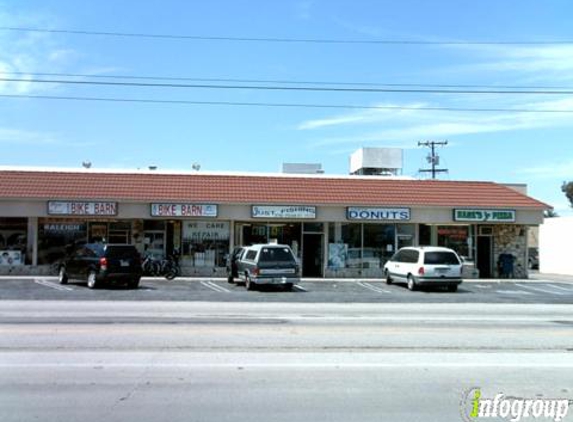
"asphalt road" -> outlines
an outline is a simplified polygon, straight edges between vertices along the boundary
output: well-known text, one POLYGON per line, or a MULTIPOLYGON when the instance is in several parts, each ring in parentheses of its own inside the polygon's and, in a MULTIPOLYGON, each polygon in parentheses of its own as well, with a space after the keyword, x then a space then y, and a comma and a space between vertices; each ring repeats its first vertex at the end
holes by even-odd
MULTIPOLYGON (((0 416, 1 422, 25 421, 144 421, 313 421, 463 421, 471 405, 463 394, 472 388, 479 387, 486 398, 502 393, 512 397, 573 399, 573 308, 565 304, 425 303, 311 303, 192 301, 75 301, 49 300, 0 301, 0 416)), ((573 409, 564 421, 573 418, 573 409)))
POLYGON ((279 287, 263 287, 258 291, 247 292, 244 286, 228 283, 223 279, 185 279, 181 278, 170 281, 160 278, 144 278, 138 290, 130 290, 120 286, 90 290, 81 282, 59 285, 55 277, 16 278, 0 277, 0 300, 113 300, 136 301, 204 301, 233 302, 267 302, 348 303, 524 303, 573 304, 573 283, 539 277, 535 280, 524 280, 465 282, 459 287, 458 292, 452 293, 439 289, 410 292, 404 285, 387 285, 381 280, 337 280, 333 281, 315 280, 305 280, 291 292, 285 292, 279 287))

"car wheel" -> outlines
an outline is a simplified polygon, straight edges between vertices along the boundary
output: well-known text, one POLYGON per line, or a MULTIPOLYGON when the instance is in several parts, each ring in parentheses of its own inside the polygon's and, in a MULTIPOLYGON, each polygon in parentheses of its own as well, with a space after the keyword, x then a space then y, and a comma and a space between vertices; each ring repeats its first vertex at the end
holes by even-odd
POLYGON ((284 290, 289 292, 293 290, 293 283, 286 283, 284 286, 284 290))
POLYGON ((60 284, 67 284, 68 282, 68 276, 66 272, 66 270, 64 266, 61 266, 58 273, 58 280, 60 284))
POLYGON ((246 290, 251 291, 253 291, 255 288, 255 283, 253 283, 249 275, 247 273, 245 284, 246 290))
POLYGON ((454 285, 449 285, 447 286, 447 290, 450 292, 456 292, 458 288, 458 285, 452 284, 454 285))
POLYGON ((393 281, 390 275, 388 270, 387 269, 385 273, 386 277, 386 284, 391 285, 393 281))
POLYGON ((92 270, 91 270, 88 275, 87 284, 89 289, 95 289, 97 286, 96 272, 92 270))
POLYGON ((417 287, 414 279, 412 275, 408 275, 407 282, 407 286, 410 291, 415 291, 417 287))

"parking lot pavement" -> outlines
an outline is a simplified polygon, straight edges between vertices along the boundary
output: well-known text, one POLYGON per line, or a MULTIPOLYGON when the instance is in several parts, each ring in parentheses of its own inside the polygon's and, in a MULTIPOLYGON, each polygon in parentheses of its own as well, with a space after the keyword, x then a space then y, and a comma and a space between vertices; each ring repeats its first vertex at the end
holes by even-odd
POLYGON ((247 291, 243 285, 227 283, 226 279, 214 278, 179 278, 170 281, 159 278, 143 278, 139 289, 133 290, 120 286, 112 286, 91 290, 87 288, 86 283, 71 283, 61 286, 55 277, 1 277, 0 282, 0 300, 116 300, 139 301, 192 301, 263 302, 358 303, 546 303, 573 303, 573 283, 549 280, 541 277, 534 280, 491 280, 487 281, 475 280, 464 282, 455 293, 437 289, 427 289, 411 292, 402 284, 389 285, 379 280, 304 280, 291 291, 285 291, 281 286, 263 286, 255 291, 247 291))

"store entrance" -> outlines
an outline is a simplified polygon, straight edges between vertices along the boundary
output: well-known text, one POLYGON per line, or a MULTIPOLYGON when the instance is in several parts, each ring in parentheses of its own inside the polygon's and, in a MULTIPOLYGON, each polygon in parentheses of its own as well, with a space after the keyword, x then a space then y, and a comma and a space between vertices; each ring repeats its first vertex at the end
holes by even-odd
POLYGON ((303 277, 322 277, 323 259, 323 235, 315 233, 305 233, 303 236, 302 265, 302 273, 303 277))
POLYGON ((492 267, 492 236, 477 236, 477 267, 479 271, 480 278, 491 278, 493 274, 492 267))

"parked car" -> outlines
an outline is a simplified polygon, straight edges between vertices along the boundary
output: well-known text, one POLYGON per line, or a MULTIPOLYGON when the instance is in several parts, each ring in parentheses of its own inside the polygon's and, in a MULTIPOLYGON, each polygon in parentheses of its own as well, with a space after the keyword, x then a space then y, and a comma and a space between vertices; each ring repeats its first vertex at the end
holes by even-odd
POLYGON ((539 249, 536 247, 529 247, 528 250, 529 257, 528 260, 528 268, 531 269, 539 269, 539 249))
POLYGON ((300 281, 299 266, 295 257, 289 245, 271 244, 261 244, 246 247, 237 263, 237 274, 239 279, 245 283, 247 290, 252 290, 258 285, 268 284, 275 285, 283 285, 285 289, 289 290, 300 281))
POLYGON ((243 247, 235 247, 231 254, 227 255, 226 260, 226 265, 227 279, 229 283, 233 283, 238 276, 238 262, 241 256, 244 249, 243 247))
POLYGON ((94 243, 82 245, 73 250, 62 262, 59 269, 59 282, 66 285, 69 280, 86 280, 89 288, 93 289, 105 283, 125 283, 130 288, 137 288, 139 284, 142 273, 141 258, 139 253, 133 245, 123 244, 109 244, 94 243))
POLYGON ((384 266, 384 273, 388 284, 397 281, 406 282, 409 290, 415 290, 420 286, 442 286, 453 292, 457 290, 458 286, 462 281, 461 275, 462 269, 462 261, 454 250, 448 248, 440 247, 420 246, 422 247, 405 247, 400 249, 396 253, 384 266))

